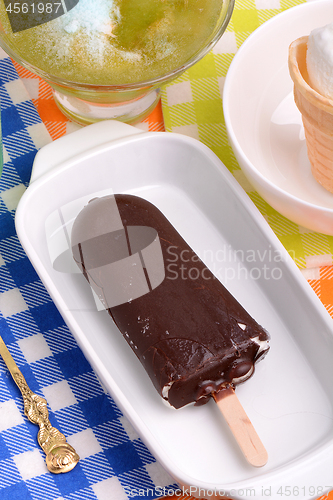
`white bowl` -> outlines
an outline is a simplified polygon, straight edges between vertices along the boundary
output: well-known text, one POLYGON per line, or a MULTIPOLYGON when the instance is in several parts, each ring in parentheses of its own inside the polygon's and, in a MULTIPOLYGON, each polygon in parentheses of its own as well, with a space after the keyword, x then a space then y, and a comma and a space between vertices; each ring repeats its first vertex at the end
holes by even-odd
POLYGON ((263 199, 284 216, 296 223, 309 229, 333 236, 333 195, 316 182, 311 173, 310 163, 308 159, 301 117, 293 98, 293 83, 288 72, 288 48, 291 42, 301 36, 309 34, 311 30, 333 21, 332 0, 315 0, 290 9, 276 16, 256 30, 243 44, 233 59, 226 78, 223 97, 223 103, 226 126, 230 142, 240 166, 247 178, 263 199))

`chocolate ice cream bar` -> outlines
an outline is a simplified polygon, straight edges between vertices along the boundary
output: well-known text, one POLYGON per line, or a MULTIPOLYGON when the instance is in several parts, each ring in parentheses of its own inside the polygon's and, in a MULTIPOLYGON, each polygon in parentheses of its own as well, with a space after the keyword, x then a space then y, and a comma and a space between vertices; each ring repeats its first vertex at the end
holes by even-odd
POLYGON ((203 263, 167 219, 155 206, 143 199, 132 195, 118 194, 92 200, 77 216, 72 232, 72 250, 75 261, 128 343, 143 365, 160 395, 177 409, 193 402, 197 405, 203 404, 226 387, 234 386, 248 379, 253 373, 255 363, 267 353, 269 336, 265 329, 256 322, 203 263))

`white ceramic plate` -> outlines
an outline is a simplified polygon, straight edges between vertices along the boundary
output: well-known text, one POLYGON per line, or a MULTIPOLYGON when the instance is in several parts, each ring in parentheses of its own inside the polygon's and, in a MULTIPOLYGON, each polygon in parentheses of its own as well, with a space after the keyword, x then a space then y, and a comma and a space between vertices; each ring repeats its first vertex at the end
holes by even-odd
POLYGON ((333 450, 332 415, 332 393, 333 323, 323 306, 255 207, 226 168, 210 150, 196 140, 181 135, 162 133, 139 133, 132 127, 112 122, 104 122, 80 130, 43 148, 36 158, 32 183, 20 201, 16 217, 18 235, 28 255, 87 358, 119 406, 130 420, 154 455, 180 485, 192 486, 191 494, 211 498, 212 491, 229 492, 235 499, 263 499, 263 491, 271 491, 270 498, 280 498, 279 492, 299 489, 302 500, 313 498, 333 485, 331 462, 333 450), (271 350, 264 361, 260 362, 253 377, 237 389, 237 394, 267 449, 269 456, 268 464, 260 469, 252 468, 244 459, 213 401, 202 407, 189 406, 177 411, 167 407, 155 390, 141 365, 105 311, 97 312, 89 287, 81 275, 54 270, 48 246, 45 224, 51 214, 76 200, 86 199, 101 191, 134 193, 156 204, 184 237, 257 321, 268 329, 271 335, 271 350), (119 139, 110 141, 116 130, 119 139))
POLYGON ((291 220, 307 228, 333 236, 333 194, 327 191, 315 181, 311 173, 310 163, 307 156, 306 145, 300 113, 296 107, 293 97, 293 84, 288 72, 288 48, 291 42, 301 36, 309 34, 312 29, 333 22, 333 9, 331 0, 315 0, 290 9, 268 21, 253 33, 243 44, 232 61, 226 79, 223 98, 225 120, 230 141, 241 168, 251 183, 259 193, 272 207, 291 220))

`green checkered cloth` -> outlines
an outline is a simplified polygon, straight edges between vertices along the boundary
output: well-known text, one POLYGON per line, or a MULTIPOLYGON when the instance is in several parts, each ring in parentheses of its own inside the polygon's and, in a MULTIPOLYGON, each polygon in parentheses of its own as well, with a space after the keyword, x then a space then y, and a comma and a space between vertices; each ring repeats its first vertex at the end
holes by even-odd
POLYGON ((333 237, 313 232, 297 225, 284 217, 263 200, 246 179, 237 162, 228 140, 223 114, 222 101, 222 92, 224 81, 231 61, 237 50, 250 34, 262 24, 274 16, 291 7, 303 3, 303 0, 236 0, 234 11, 228 27, 223 36, 223 50, 213 50, 200 61, 166 87, 162 92, 162 106, 165 127, 167 131, 179 133, 191 136, 199 140, 211 149, 215 153, 234 175, 263 215, 281 242, 301 269, 333 264, 333 237))

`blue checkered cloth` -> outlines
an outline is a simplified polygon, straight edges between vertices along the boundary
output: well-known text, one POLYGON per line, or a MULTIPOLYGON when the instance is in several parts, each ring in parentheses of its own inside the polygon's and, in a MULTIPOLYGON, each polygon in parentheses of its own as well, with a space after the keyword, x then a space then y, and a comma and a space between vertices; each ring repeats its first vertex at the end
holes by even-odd
POLYGON ((52 500, 71 499, 112 500, 156 498, 163 487, 171 490, 177 487, 171 478, 156 461, 103 387, 75 341, 23 250, 16 234, 14 222, 15 210, 20 197, 28 186, 34 158, 41 144, 51 139, 11 61, 0 49, 0 91, 4 160, 3 172, 0 181, 0 334, 24 376, 31 390, 47 399, 51 424, 62 432, 82 457, 75 469, 66 474, 55 475, 48 472, 45 463, 45 456, 37 442, 38 427, 30 423, 24 415, 23 400, 4 363, 0 357, 0 500, 21 499, 52 500))

